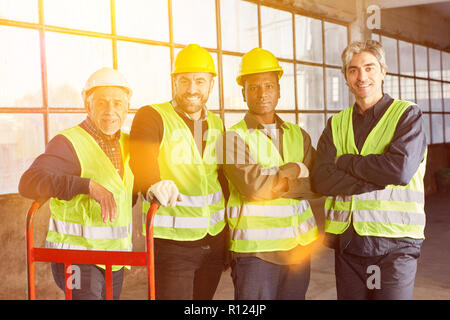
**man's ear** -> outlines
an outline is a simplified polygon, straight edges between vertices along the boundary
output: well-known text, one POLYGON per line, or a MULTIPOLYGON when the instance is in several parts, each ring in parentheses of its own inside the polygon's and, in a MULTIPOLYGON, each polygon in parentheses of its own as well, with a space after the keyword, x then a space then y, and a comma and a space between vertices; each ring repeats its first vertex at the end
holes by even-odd
POLYGON ((214 86, 214 78, 211 78, 209 91, 209 95, 212 91, 214 86))
POLYGON ((245 86, 245 83, 242 88, 242 94, 244 102, 246 102, 245 86))

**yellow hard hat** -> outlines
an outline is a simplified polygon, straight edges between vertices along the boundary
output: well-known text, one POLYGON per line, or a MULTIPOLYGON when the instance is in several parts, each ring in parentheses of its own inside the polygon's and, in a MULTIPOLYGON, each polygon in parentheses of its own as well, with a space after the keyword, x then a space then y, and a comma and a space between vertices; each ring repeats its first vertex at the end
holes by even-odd
POLYGON ((193 72, 204 72, 213 74, 213 77, 217 75, 215 68, 213 59, 209 52, 205 49, 196 44, 190 44, 181 50, 178 54, 175 60, 174 67, 174 71, 172 72, 172 76, 176 74, 182 73, 193 72))
POLYGON ((105 67, 96 71, 90 76, 86 82, 85 86, 82 91, 82 96, 83 100, 85 100, 89 92, 93 89, 97 87, 109 86, 120 87, 127 91, 128 98, 131 99, 132 91, 127 81, 123 75, 118 71, 112 68, 105 67))
POLYGON ((242 58, 240 66, 239 74, 236 79, 238 85, 243 86, 242 77, 246 75, 266 72, 277 71, 278 73, 278 79, 280 79, 283 73, 283 71, 276 58, 272 53, 268 51, 261 48, 255 48, 245 54, 242 58))

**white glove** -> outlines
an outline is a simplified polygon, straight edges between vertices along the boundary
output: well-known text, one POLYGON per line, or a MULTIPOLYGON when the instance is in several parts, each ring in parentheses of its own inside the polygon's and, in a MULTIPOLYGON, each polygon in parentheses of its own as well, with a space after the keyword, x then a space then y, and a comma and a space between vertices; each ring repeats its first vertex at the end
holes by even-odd
POLYGON ((297 178, 305 178, 309 177, 309 171, 307 167, 301 162, 295 162, 299 167, 300 171, 299 176, 298 174, 297 178))
POLYGON ((171 180, 162 180, 149 187, 146 197, 147 201, 154 201, 155 199, 163 206, 168 206, 175 207, 177 201, 181 201, 182 197, 175 183, 171 180))

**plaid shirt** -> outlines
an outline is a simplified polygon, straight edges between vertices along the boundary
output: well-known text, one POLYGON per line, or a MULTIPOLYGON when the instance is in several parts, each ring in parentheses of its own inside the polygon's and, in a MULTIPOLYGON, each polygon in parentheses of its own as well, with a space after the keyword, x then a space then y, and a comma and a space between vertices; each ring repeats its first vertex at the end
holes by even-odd
POLYGON ((80 127, 87 131, 94 139, 113 164, 120 176, 123 177, 123 165, 121 151, 120 142, 119 144, 120 136, 120 130, 112 136, 105 135, 99 130, 96 127, 88 117, 80 125, 80 127))

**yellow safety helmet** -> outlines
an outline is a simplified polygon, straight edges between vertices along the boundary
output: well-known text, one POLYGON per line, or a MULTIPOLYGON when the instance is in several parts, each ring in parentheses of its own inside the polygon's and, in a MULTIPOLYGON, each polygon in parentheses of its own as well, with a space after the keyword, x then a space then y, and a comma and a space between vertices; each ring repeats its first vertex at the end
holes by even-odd
POLYGON ((278 73, 278 79, 280 79, 283 73, 283 70, 279 64, 275 56, 270 52, 261 48, 255 48, 245 54, 242 58, 240 66, 239 74, 236 79, 238 85, 243 86, 242 77, 246 75, 266 72, 277 71, 278 73))
POLYGON ((215 68, 213 59, 209 52, 205 49, 196 44, 190 44, 181 50, 178 54, 175 60, 174 66, 174 70, 171 75, 182 73, 193 72, 204 72, 213 74, 213 77, 217 75, 215 68))
POLYGON ((82 91, 82 97, 84 101, 89 94, 91 90, 97 87, 109 86, 120 87, 127 91, 128 99, 131 99, 132 91, 128 83, 123 74, 116 70, 108 67, 104 67, 96 71, 90 76, 86 82, 85 86, 82 91))

